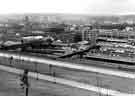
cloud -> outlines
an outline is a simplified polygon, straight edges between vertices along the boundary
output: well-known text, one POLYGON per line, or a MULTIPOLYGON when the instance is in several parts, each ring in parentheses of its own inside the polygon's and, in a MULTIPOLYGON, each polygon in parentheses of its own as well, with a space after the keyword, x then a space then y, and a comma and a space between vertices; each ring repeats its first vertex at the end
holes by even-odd
POLYGON ((131 12, 129 13, 134 13, 135 12, 135 8, 134 3, 135 5, 135 0, 94 0, 96 1, 91 4, 91 2, 87 10, 90 12, 88 13, 95 14, 116 14, 127 13, 131 12))
POLYGON ((30 13, 28 12, 35 13, 65 13, 86 14, 111 14, 128 13, 133 13, 135 12, 135 8, 134 3, 135 5, 135 0, 1 0, 0 7, 0 14, 13 13, 30 13))

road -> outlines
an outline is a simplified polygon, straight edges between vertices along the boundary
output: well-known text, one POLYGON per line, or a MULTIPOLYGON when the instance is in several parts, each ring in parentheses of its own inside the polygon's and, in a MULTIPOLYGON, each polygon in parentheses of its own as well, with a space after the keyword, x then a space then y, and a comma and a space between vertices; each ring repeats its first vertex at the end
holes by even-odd
MULTIPOLYGON (((29 96, 98 96, 98 93, 92 92, 93 91, 88 91, 72 87, 61 85, 63 84, 56 84, 51 82, 39 80, 29 78, 30 86, 29 96)), ((1 75, 0 82, 0 96, 25 96, 24 94, 24 90, 22 89, 21 88, 19 84, 19 76, 11 73, 2 71, 0 69, 0 77, 1 75)), ((101 95, 104 96, 106 95, 101 95)))
MULTIPOLYGON (((116 96, 117 96, 116 93, 120 94, 118 95, 121 96, 134 96, 135 92, 135 76, 133 72, 124 71, 108 69, 106 68, 98 68, 93 66, 80 64, 77 64, 65 62, 53 60, 50 60, 37 57, 23 56, 22 54, 22 56, 11 54, 0 54, 1 58, 0 59, 1 64, 9 65, 13 67, 22 68, 26 68, 35 72, 39 72, 48 76, 48 75, 50 76, 50 72, 51 73, 55 72, 56 77, 61 79, 73 81, 67 84, 73 87, 78 87, 82 89, 89 90, 100 93, 99 90, 97 92, 97 89, 100 89, 100 90, 105 89, 102 93, 101 91, 102 94, 108 94, 106 90, 110 90, 109 94, 116 96), (11 63, 11 60, 9 59, 12 55, 14 59, 11 63), (75 80, 76 84, 71 85, 75 80), (50 63, 52 67, 50 69, 50 63), (78 84, 82 85, 82 87, 78 85, 78 84), (77 81, 80 84, 76 83, 77 81), (1 57, 4 56, 4 58, 1 57), (6 60, 5 58, 6 56, 6 60), (85 86, 87 87, 84 87, 85 86)), ((51 78, 51 77, 47 77, 47 78, 51 78)), ((64 84, 66 83, 62 83, 62 82, 60 83, 64 84)), ((61 81, 65 82, 63 80, 61 81)), ((59 84, 60 82, 60 81, 58 82, 59 84)), ((43 79, 46 77, 42 78, 43 79)), ((8 71, 10 71, 9 69, 8 71)), ((14 70, 13 72, 15 72, 14 70)))
MULTIPOLYGON (((43 65, 51 65, 55 66, 68 68, 77 70, 81 70, 89 72, 93 72, 100 73, 102 74, 115 76, 127 78, 135 79, 135 73, 133 72, 129 72, 117 70, 113 70, 105 68, 100 68, 92 66, 85 65, 85 66, 81 64, 78 64, 66 62, 59 61, 46 59, 45 58, 41 58, 34 56, 21 55, 13 53, 8 53, 0 52, 0 57, 2 58, 6 58, 8 59, 12 57, 14 61, 15 60, 26 61, 31 62, 31 66, 33 65, 32 63, 34 62, 39 63, 43 65)), ((16 67, 15 65, 14 67, 16 67)), ((5 60, 4 61, 5 63, 5 60)))
MULTIPOLYGON (((41 80, 49 81, 57 84, 62 84, 73 87, 78 88, 85 90, 91 91, 97 93, 106 95, 117 96, 135 96, 135 95, 134 93, 130 94, 132 93, 125 93, 118 91, 105 88, 101 88, 100 86, 96 86, 98 87, 88 84, 84 83, 71 80, 70 80, 63 78, 56 77, 52 76, 39 74, 32 72, 30 72, 29 75, 29 77, 36 78, 40 79, 41 80)), ((17 74, 20 74, 24 71, 10 67, 0 66, 0 69, 4 71, 6 71, 17 74)))

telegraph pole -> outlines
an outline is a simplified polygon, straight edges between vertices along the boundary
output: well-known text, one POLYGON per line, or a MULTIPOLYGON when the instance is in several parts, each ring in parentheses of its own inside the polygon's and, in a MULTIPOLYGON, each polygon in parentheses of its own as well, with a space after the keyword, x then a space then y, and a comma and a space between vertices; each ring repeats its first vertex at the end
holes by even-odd
MULTIPOLYGON (((96 78, 97 87, 98 87, 102 86, 100 84, 100 77, 98 77, 98 73, 95 74, 97 75, 96 78)), ((100 89, 98 88, 99 93, 98 96, 101 96, 100 89)))
POLYGON ((21 84, 20 84, 24 90, 25 87, 25 96, 28 96, 29 91, 29 87, 28 76, 28 71, 29 70, 25 69, 23 74, 21 78, 21 84))

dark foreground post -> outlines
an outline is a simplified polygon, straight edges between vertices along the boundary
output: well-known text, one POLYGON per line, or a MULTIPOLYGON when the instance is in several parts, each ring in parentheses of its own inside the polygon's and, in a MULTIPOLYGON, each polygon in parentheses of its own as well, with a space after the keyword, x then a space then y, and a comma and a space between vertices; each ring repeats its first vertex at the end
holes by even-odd
POLYGON ((25 87, 25 96, 28 96, 29 91, 29 87, 28 76, 28 70, 26 70, 28 69, 24 70, 24 72, 21 78, 21 83, 22 81, 21 85, 24 90, 25 87))
POLYGON ((28 96, 29 88, 30 87, 26 86, 25 91, 25 96, 28 96))

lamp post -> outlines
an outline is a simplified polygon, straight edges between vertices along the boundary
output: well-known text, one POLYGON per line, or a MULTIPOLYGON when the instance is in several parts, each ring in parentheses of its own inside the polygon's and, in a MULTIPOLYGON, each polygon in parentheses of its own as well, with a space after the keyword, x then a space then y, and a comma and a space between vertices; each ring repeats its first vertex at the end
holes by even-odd
MULTIPOLYGON (((96 73, 97 77, 96 75, 96 81, 97 87, 100 87, 101 85, 100 77, 98 77, 98 73, 96 73)), ((99 92, 98 96, 101 96, 100 89, 98 90, 99 92)))
POLYGON ((28 75, 28 71, 29 70, 25 69, 23 74, 20 80, 21 80, 21 84, 20 84, 24 90, 25 87, 25 96, 28 96, 29 88, 28 75))

